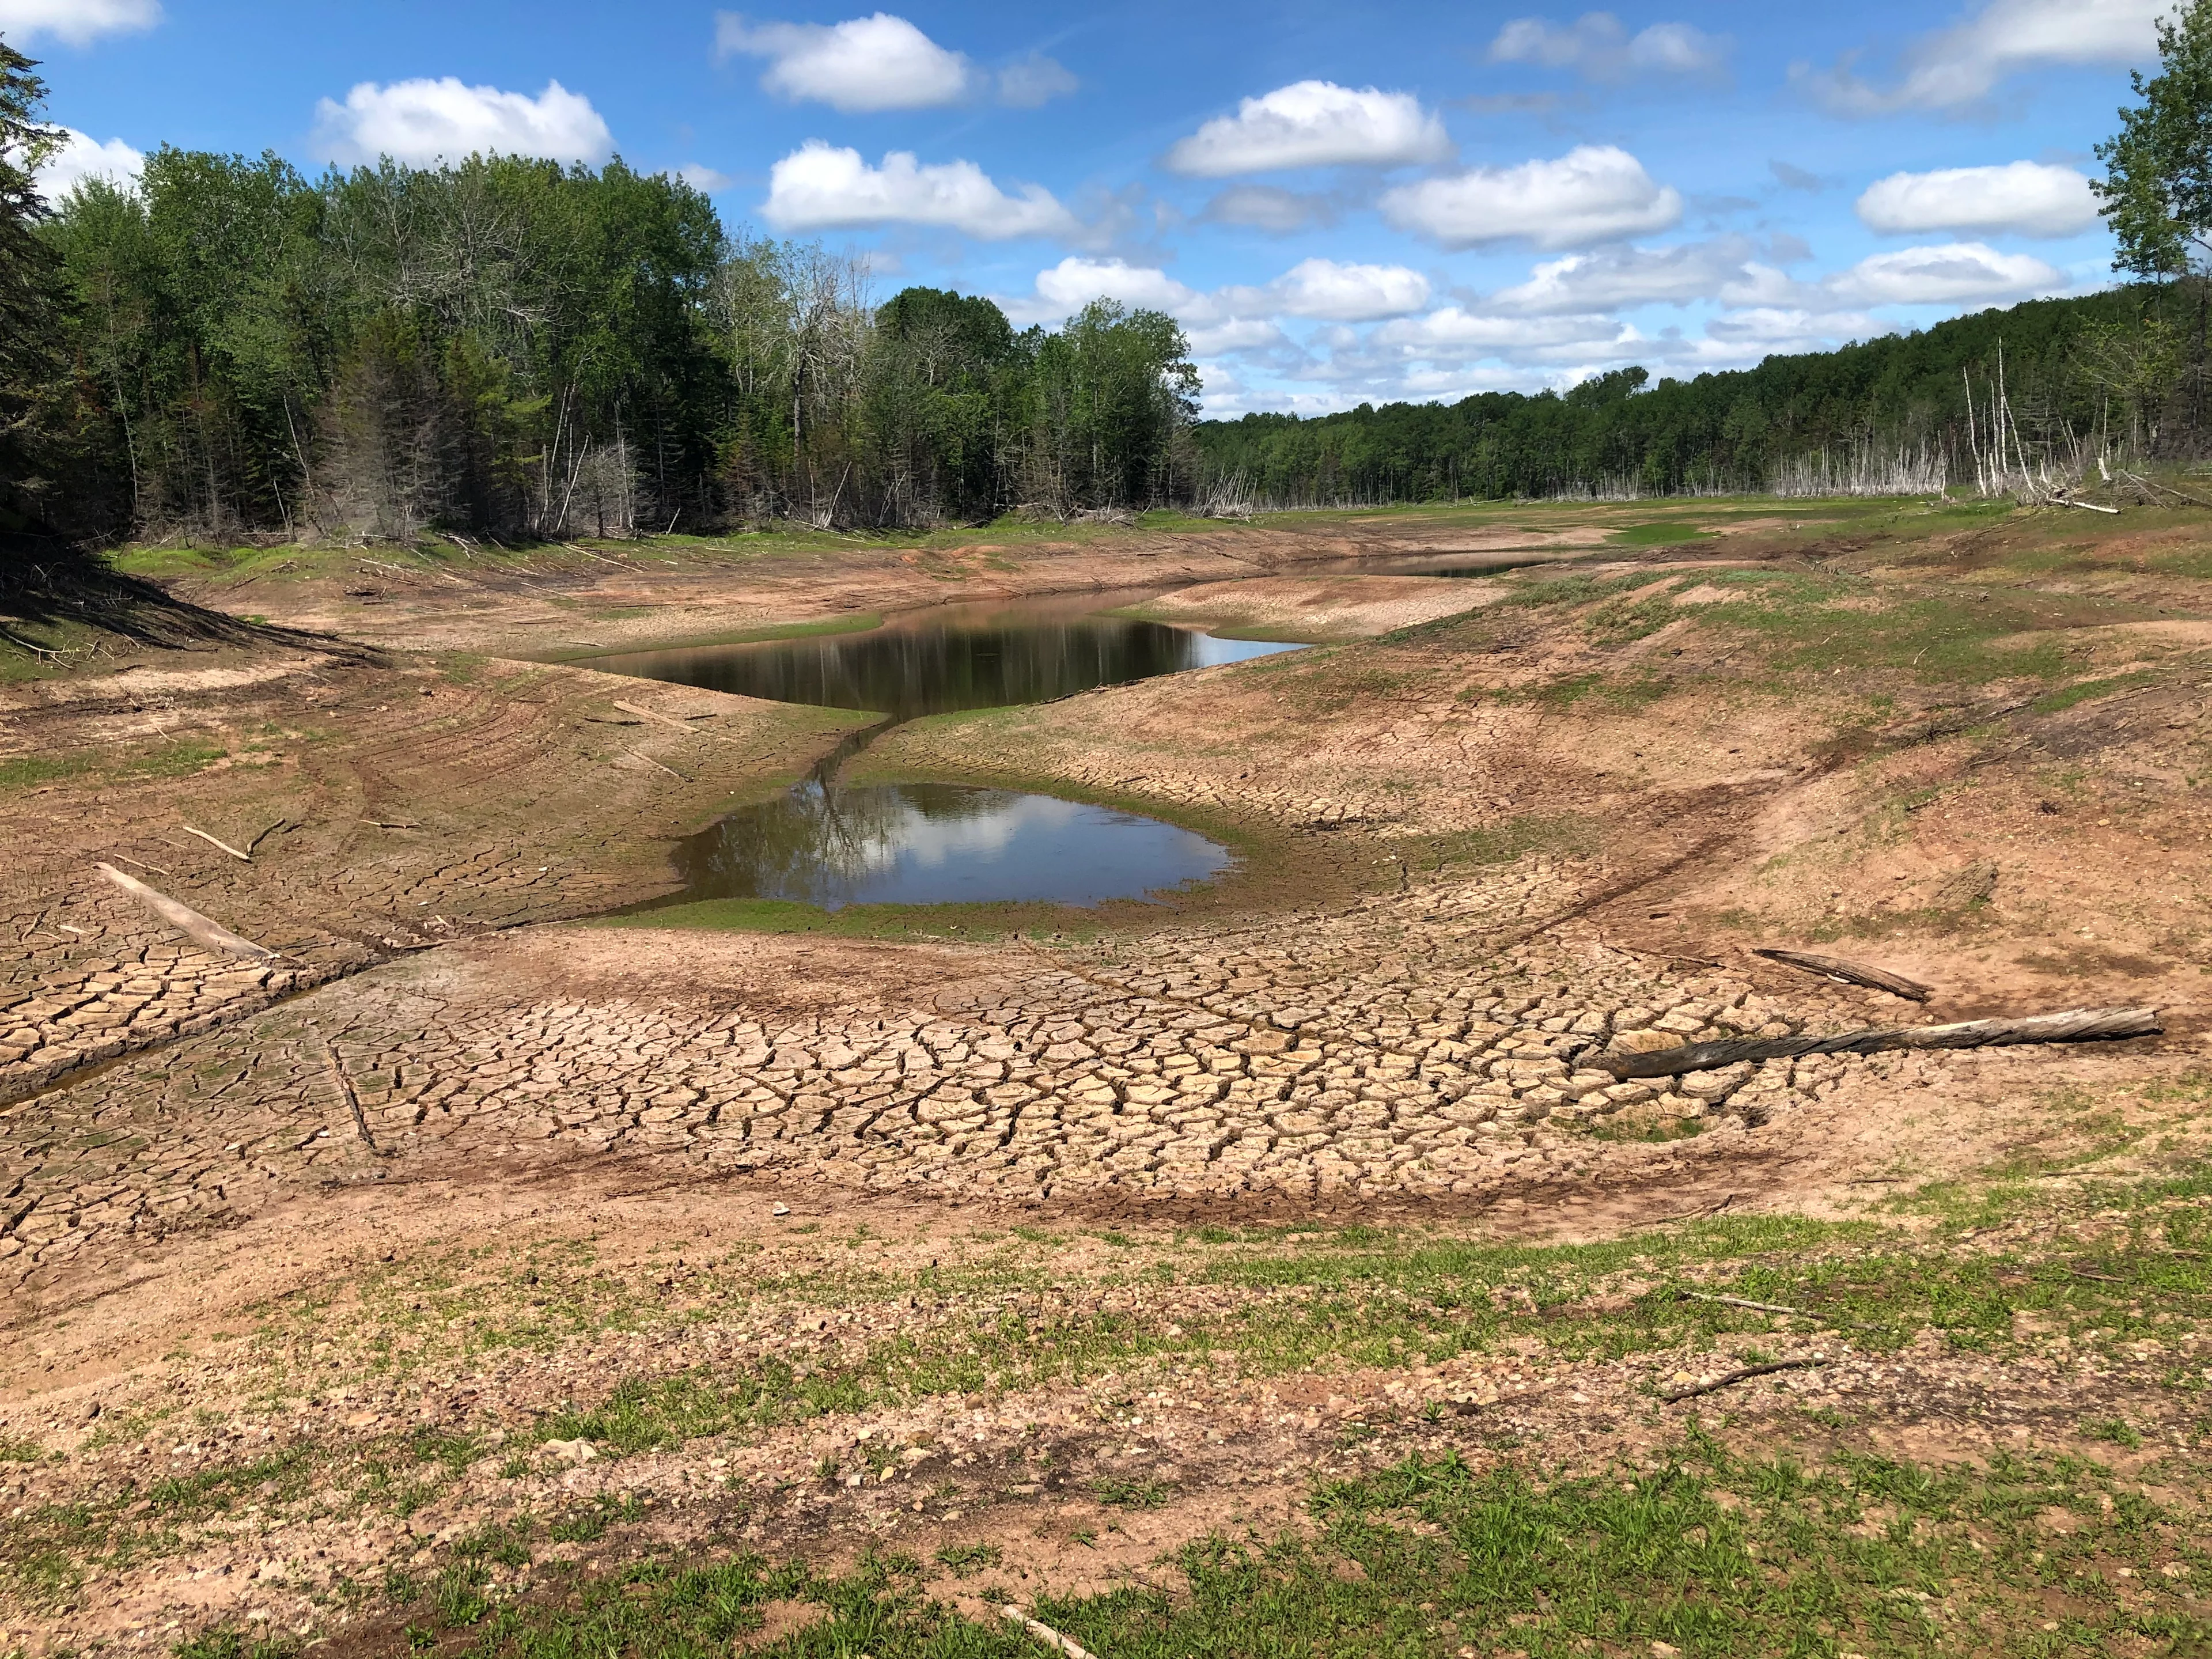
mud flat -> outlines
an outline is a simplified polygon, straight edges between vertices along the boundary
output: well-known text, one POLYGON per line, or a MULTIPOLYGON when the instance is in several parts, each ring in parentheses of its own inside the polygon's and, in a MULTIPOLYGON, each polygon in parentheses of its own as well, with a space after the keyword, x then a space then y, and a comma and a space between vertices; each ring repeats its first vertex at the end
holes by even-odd
MULTIPOLYGON (((0 689, 14 956, 0 966, 0 1265, 11 1340, 0 1353, 0 1651, 279 1649, 658 1651, 655 1642, 921 1654, 943 1640, 1012 1643, 994 1608, 1012 1600, 1096 1652, 1241 1650, 1304 1631, 1336 1652, 1530 1650, 1588 1634, 1623 1650, 1786 1648, 1812 1595, 1835 1650, 2027 1650, 2047 1637, 2148 1653, 2207 1616, 2199 1386, 2212 1317, 2205 1000, 2212 752, 2211 521, 2144 512, 2102 527, 1984 509, 1698 505, 1431 515, 1431 543, 1545 539, 1578 558, 1469 580, 1304 572, 1152 588, 1153 620, 1322 640, 1311 649, 898 725, 848 763, 850 780, 1018 789, 1146 813, 1237 845, 1240 874, 1161 904, 623 908, 677 895, 678 841, 789 787, 872 717, 490 655, 254 649, 87 662, 0 689), (1784 1060, 1623 1083, 1606 1056, 1689 1042, 2118 1004, 2159 1006, 2163 1034, 2119 1044, 1784 1060), (112 861, 282 955, 258 965, 187 949, 89 870, 112 861), (1775 944, 1875 963, 1935 988, 1924 1006, 1759 958, 1775 944), (1503 1513, 1516 1516, 1510 1583, 1465 1573, 1503 1513)), ((808 550, 761 579, 679 549, 679 580, 768 630, 860 602, 895 558, 808 550)), ((1265 527, 1052 550, 1054 581, 1255 547, 1265 527)), ((496 623, 423 592, 408 614, 447 642, 550 636, 532 595, 496 623)))

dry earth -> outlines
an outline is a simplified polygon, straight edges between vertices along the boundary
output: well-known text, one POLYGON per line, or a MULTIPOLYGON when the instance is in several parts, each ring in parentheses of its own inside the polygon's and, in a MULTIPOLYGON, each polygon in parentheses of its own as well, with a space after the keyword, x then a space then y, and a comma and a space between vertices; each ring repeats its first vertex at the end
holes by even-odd
MULTIPOLYGON (((0 690, 0 889, 15 924, 0 970, 0 1651, 159 1651, 211 1630, 380 1652, 469 1641, 466 1597, 550 1616, 631 1565, 747 1551, 848 1572, 895 1548, 955 1605, 1180 1582, 1163 1555, 1205 1536, 1314 1535, 1314 1485, 1453 1452, 1474 1469, 1653 1466, 1701 1421, 1727 1445, 1941 1464, 2072 1454, 2166 1506, 2153 1567, 2108 1598, 2137 1632, 2203 1612, 2193 1567, 2207 1358, 2197 1288, 2149 1310, 2110 1254, 2197 1236, 2202 1189, 2118 1198, 2203 1166, 2212 678, 2203 520, 2138 514, 2100 542, 2030 514, 1826 531, 1775 516, 1729 523, 1729 538, 1475 580, 1294 575, 1224 582, 1224 565, 1590 542, 1605 526, 1588 511, 1542 534, 1485 520, 1377 535, 1232 530, 1025 548, 798 556, 754 566, 633 550, 392 580, 381 623, 309 580, 269 615, 440 654, 234 647, 23 679, 0 690), (945 590, 1190 583, 1152 614, 1355 642, 889 733, 862 758, 869 775, 988 777, 1140 804, 1238 836, 1248 867, 1218 895, 1128 926, 1061 915, 1018 938, 921 942, 581 922, 669 890, 667 840, 810 765, 853 719, 472 653, 575 644, 573 605, 640 607, 588 636, 601 645, 806 621, 945 590), (1650 1084, 1618 1082, 1601 1055, 1719 1036, 1796 1036, 2096 1003, 2159 1005, 2164 1036, 2095 1048, 1771 1060, 1650 1084), (281 953, 257 964, 190 946, 91 872, 112 862, 281 953), (1963 1322, 1938 1286, 2049 1273, 2093 1301, 1963 1322), (1924 1007, 1753 957, 1777 943, 1875 961, 1937 988, 1924 1007), (1796 1367, 1680 1404, 1661 1393, 1780 1352, 1796 1367), (1680 1289, 1772 1282, 1771 1310, 1677 1302, 1680 1289)), ((827 1616, 803 1596, 769 1606, 759 1644, 827 1616)))

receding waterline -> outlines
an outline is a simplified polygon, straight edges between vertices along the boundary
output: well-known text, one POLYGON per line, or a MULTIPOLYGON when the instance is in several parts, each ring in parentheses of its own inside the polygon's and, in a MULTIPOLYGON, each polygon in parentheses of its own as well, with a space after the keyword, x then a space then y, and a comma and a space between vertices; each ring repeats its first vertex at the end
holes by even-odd
POLYGON ((777 701, 880 712, 883 720, 846 738, 800 787, 733 813, 681 844, 678 856, 686 890, 673 903, 721 899, 799 902, 834 911, 850 905, 1028 902, 1087 907, 1117 900, 1144 900, 1218 876, 1235 862, 1227 848, 1164 821, 1055 797, 944 782, 847 787, 836 781, 845 761, 891 726, 929 714, 1043 702, 1083 691, 1299 649, 1294 643, 1235 641, 1103 611, 1137 597, 1093 594, 1079 598, 936 607, 868 632, 596 658, 599 669, 777 701))
POLYGON ((728 898, 794 901, 832 911, 854 904, 1037 902, 1088 907, 1112 900, 1137 900, 1212 878, 1234 861, 1229 850, 1188 830, 1136 814, 1042 795, 944 782, 830 787, 810 783, 733 814, 684 843, 678 858, 686 880, 685 900, 728 898))

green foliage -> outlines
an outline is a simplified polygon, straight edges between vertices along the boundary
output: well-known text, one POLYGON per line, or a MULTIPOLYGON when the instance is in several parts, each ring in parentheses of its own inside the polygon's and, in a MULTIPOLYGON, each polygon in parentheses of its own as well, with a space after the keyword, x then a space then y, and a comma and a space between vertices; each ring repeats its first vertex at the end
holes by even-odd
POLYGON ((957 1577, 965 1578, 987 1567, 998 1565, 1003 1558, 998 1546, 984 1543, 944 1547, 937 1552, 935 1559, 957 1577))
POLYGON ((1171 491, 1196 380, 1180 330, 1164 314, 1094 305, 1058 334, 1016 333, 990 301, 918 288, 872 310, 856 264, 808 247, 729 236, 703 195, 669 177, 501 155, 423 170, 386 163, 308 180, 273 154, 256 160, 162 148, 132 190, 88 180, 24 247, 64 276, 95 474, 77 494, 81 517, 111 528, 346 532, 410 541, 426 532, 554 538, 796 515, 826 527, 986 519, 1028 501, 1061 509, 1147 505, 1171 491))
POLYGON ((2130 76, 2139 106, 2120 111, 2121 131, 2095 151, 2109 169, 2106 179, 2091 182, 2119 247, 2115 266, 2152 280, 2179 276, 2212 247, 2212 0, 2191 0, 2174 15, 2156 21, 2161 72, 2148 80, 2139 70, 2130 76))
POLYGON ((0 533, 43 530, 61 505, 58 497, 64 474, 71 469, 76 410, 67 382, 65 356, 57 349, 63 316, 55 302, 55 264, 52 251, 38 232, 49 208, 36 188, 36 170, 63 138, 63 131, 41 118, 46 89, 33 62, 0 39, 0 533))

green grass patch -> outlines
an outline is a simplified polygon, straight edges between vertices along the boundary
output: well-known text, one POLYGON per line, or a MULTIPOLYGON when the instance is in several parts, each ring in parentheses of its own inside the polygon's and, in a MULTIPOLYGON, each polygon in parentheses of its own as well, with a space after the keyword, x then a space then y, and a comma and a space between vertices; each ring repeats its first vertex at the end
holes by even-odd
POLYGON ((84 775, 93 770, 93 757, 81 754, 64 756, 27 756, 0 762, 0 791, 25 789, 84 775))
POLYGON ((1714 539, 1713 533, 1692 524, 1670 520, 1635 524, 1613 532, 1607 538, 1609 544, 1627 546, 1659 546, 1714 539))
POLYGON ((20 757, 0 763, 0 792, 18 791, 79 778, 125 781, 172 780, 192 775, 226 757, 228 750, 222 746, 187 739, 131 756, 107 750, 78 751, 55 755, 20 757))
POLYGON ((122 780, 170 780, 191 775, 225 757, 228 751, 219 745, 186 740, 118 762, 111 769, 112 775, 122 780))
POLYGON ((934 1559, 953 1573, 956 1577, 966 1578, 988 1567, 998 1566, 1003 1558, 998 1546, 986 1543, 946 1546, 936 1552, 934 1559))
POLYGON ((126 1478, 94 1501, 23 1505, 0 1520, 0 1583, 33 1605, 50 1606, 67 1599, 89 1578, 174 1554, 185 1547, 185 1530, 229 1512, 249 1498, 283 1499, 301 1496, 311 1478, 313 1457, 305 1447, 294 1447, 241 1463, 220 1465, 142 1482, 126 1478))
POLYGON ((2108 678, 2084 681, 2041 695, 2028 706, 2033 713, 2043 714, 2055 714, 2112 694, 2153 683, 2159 677, 2146 671, 2108 678))
MULTIPOLYGON (((2045 1656, 2091 1652, 2194 1653, 2209 1632, 2189 1592, 2212 1562, 2195 1527, 2097 1463, 1995 1452, 1980 1468, 1907 1462, 1854 1451, 1744 1455, 1698 1433, 1590 1474, 1559 1474, 1520 1456, 1479 1468, 1452 1451, 1415 1456, 1313 1490, 1310 1533, 1205 1536, 1174 1553, 1160 1581, 1090 1595, 1037 1597, 1033 1615, 1091 1651, 1121 1659, 1264 1656, 1268 1659, 1426 1659, 1462 1650, 1548 1659, 1673 1651, 1705 1659, 1975 1652, 2045 1656)), ((1034 1659, 1035 1641, 1007 1620, 973 1620, 919 1593, 925 1570, 908 1556, 873 1554, 835 1578, 740 1554, 707 1562, 651 1549, 613 1571, 581 1579, 560 1595, 489 1598, 482 1555, 461 1553, 412 1613, 418 1644, 477 1659, 690 1659, 740 1648, 771 1600, 814 1602, 820 1617, 765 1651, 795 1659, 1034 1659)), ((996 1565, 981 1546, 941 1556, 957 1573, 996 1565)), ((204 1635, 191 1659, 254 1659, 204 1635)))

